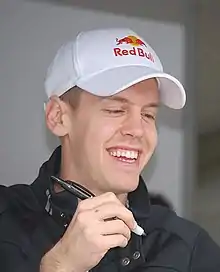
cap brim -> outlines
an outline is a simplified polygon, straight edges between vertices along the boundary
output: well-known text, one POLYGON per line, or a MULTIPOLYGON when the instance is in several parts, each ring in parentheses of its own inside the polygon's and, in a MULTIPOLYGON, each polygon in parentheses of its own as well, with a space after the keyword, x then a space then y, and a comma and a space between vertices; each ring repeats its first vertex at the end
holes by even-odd
POLYGON ((100 96, 110 96, 120 92, 133 85, 144 80, 152 78, 157 78, 159 82, 159 86, 161 101, 164 105, 174 109, 180 109, 184 107, 186 100, 186 94, 183 85, 174 77, 168 74, 154 70, 144 66, 126 66, 122 67, 116 67, 112 69, 106 70, 99 73, 91 76, 87 78, 81 79, 77 82, 77 86, 95 95, 100 96))

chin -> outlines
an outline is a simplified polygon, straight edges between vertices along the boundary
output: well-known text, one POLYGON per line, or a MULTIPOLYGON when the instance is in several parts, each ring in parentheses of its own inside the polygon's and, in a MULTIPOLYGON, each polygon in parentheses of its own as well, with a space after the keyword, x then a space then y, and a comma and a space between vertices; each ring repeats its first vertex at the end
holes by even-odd
POLYGON ((139 181, 139 175, 138 178, 136 177, 132 179, 131 178, 131 177, 126 178, 126 177, 115 180, 115 183, 114 181, 115 187, 114 185, 115 190, 114 190, 116 194, 123 194, 128 193, 134 191, 138 187, 139 181))

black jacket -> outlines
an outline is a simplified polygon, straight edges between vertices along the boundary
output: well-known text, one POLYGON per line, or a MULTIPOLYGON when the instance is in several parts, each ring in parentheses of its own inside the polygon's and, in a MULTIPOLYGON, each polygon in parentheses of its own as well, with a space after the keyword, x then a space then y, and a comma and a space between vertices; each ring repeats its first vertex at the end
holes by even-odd
MULTIPOLYGON (((114 272, 118 271, 149 272, 220 272, 220 248, 214 243, 206 232, 196 225, 177 216, 171 209, 157 205, 150 204, 148 191, 141 177, 138 189, 129 194, 129 204, 137 221, 144 229, 147 235, 143 238, 133 234, 127 248, 117 248, 110 250, 96 267, 91 270, 94 272, 114 272)), ((8 187, 2 186, 0 190, 0 272, 39 272, 39 266, 42 256, 55 245, 57 241, 61 238, 77 207, 77 199, 67 192, 63 192, 56 194, 53 191, 50 176, 59 173, 60 157, 60 148, 57 149, 48 161, 44 163, 40 170, 38 178, 30 185, 15 185, 8 187)))

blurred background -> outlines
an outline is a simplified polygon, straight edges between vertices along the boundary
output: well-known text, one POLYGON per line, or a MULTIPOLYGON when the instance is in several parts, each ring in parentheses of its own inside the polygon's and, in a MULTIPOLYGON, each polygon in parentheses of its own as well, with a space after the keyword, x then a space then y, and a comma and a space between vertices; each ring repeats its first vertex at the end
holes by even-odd
POLYGON ((187 95, 187 104, 183 111, 175 111, 162 108, 159 118, 159 144, 155 154, 143 174, 150 191, 163 194, 173 205, 178 214, 198 223, 206 229, 214 239, 220 244, 220 203, 219 199, 220 189, 220 124, 219 120, 220 112, 219 102, 220 98, 219 86, 220 46, 219 18, 220 0, 138 0, 132 1, 118 0, 106 1, 92 0, 77 1, 71 0, 0 0, 0 125, 1 129, 0 138, 0 183, 7 185, 18 183, 31 183, 37 175, 41 164, 46 160, 53 150, 59 143, 48 132, 45 127, 43 104, 46 98, 44 92, 43 83, 47 68, 53 58, 56 51, 62 44, 76 35, 79 31, 105 27, 130 27, 138 33, 151 44, 163 62, 165 71, 169 72, 180 79, 186 87, 187 95))

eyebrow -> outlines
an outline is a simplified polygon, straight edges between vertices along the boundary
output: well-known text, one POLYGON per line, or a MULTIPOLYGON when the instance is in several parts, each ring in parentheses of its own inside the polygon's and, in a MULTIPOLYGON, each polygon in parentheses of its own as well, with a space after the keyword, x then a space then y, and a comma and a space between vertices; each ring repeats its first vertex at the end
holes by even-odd
MULTIPOLYGON (((134 104, 134 103, 126 98, 118 96, 113 96, 109 97, 103 99, 105 100, 114 101, 119 102, 125 104, 134 104)), ((159 103, 153 102, 151 102, 145 105, 144 106, 144 107, 148 107, 157 108, 159 107, 159 103)))

